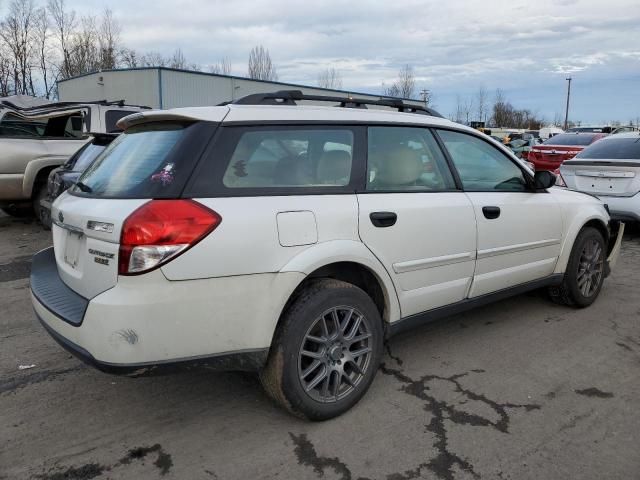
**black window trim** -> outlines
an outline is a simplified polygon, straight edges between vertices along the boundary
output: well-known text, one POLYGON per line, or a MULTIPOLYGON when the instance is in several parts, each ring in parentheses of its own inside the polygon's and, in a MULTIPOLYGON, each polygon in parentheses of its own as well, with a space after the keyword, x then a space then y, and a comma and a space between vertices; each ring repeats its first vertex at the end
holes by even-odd
MULTIPOLYGON (((433 128, 435 136, 438 140, 442 150, 455 172, 455 178, 459 179, 462 191, 470 193, 540 193, 541 191, 535 188, 535 184, 534 177, 517 161, 512 158, 508 153, 501 150, 494 145, 487 139, 468 131, 451 128, 437 126, 433 128), (493 190, 486 190, 466 189, 462 183, 459 173, 447 148, 437 130, 442 130, 451 131, 457 133, 465 134, 478 139, 486 143, 491 147, 501 153, 517 167, 522 173, 528 187, 525 191, 493 190)), ((547 192, 545 190, 541 192, 547 192)))
POLYGON ((222 123, 205 149, 194 169, 183 191, 183 198, 221 198, 269 196, 352 195, 365 185, 366 178, 366 172, 364 168, 366 160, 366 126, 349 124, 324 122, 313 123, 304 121, 280 123, 260 122, 228 122, 222 123), (226 162, 217 162, 212 171, 212 182, 207 192, 196 190, 196 183, 206 164, 208 158, 211 162, 219 140, 230 128, 240 128, 253 131, 260 130, 317 130, 321 128, 328 130, 335 129, 351 130, 353 135, 352 168, 349 184, 342 186, 310 186, 230 188, 223 185, 223 175, 227 167, 226 162))

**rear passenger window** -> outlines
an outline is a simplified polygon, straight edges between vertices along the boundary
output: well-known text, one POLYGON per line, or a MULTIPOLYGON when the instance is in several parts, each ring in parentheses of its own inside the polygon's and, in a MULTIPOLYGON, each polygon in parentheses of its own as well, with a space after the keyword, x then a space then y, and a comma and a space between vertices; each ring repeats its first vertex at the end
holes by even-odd
POLYGON ((353 133, 349 129, 289 129, 267 130, 245 130, 239 137, 225 169, 222 179, 223 185, 228 188, 262 188, 346 186, 350 183, 353 151, 353 133))
POLYGON ((483 140, 472 135, 444 130, 439 130, 438 133, 443 141, 453 161, 465 189, 473 191, 527 191, 527 184, 522 170, 510 159, 496 148, 483 140))
POLYGON ((444 156, 430 131, 423 128, 401 127, 369 127, 368 134, 367 190, 406 191, 438 191, 455 189, 455 185, 444 156))

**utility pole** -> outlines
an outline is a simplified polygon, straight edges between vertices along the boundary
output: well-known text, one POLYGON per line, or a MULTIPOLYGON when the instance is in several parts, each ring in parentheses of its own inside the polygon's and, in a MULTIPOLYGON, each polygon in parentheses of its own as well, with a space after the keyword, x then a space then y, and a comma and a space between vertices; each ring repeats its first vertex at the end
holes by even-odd
POLYGON ((427 89, 422 89, 420 92, 420 94, 425 105, 425 107, 428 107, 428 102, 430 95, 430 91, 427 89))
POLYGON ((564 126, 564 127, 565 132, 568 128, 568 119, 569 107, 570 97, 571 85, 572 77, 565 78, 568 82, 567 97, 566 104, 566 108, 564 126))

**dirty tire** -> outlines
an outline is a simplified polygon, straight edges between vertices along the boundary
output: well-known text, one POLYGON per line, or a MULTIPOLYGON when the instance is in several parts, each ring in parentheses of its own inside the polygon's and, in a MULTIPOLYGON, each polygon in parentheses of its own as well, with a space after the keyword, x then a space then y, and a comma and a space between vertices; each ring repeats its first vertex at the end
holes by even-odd
POLYGON ((333 279, 319 279, 313 281, 292 300, 283 315, 273 341, 267 363, 260 375, 261 381, 267 393, 281 406, 296 416, 316 421, 326 420, 340 415, 354 406, 368 390, 380 364, 383 348, 383 329, 381 317, 371 298, 361 289, 351 284, 333 279), (313 359, 307 358, 304 354, 315 345, 309 339, 313 332, 318 341, 313 359), (318 367, 305 381, 302 373, 312 367, 304 362, 315 363, 317 359, 318 367), (323 319, 331 324, 325 334, 315 334, 315 328, 322 328, 323 319), (313 384, 313 379, 322 377, 326 379, 308 391, 304 388, 313 384), (332 392, 331 397, 323 397, 325 381, 328 389, 332 392), (351 339, 341 333, 341 323, 345 334, 354 333, 351 339), (367 352, 356 358, 351 354, 367 352), (327 340, 320 343, 320 337, 327 340), (356 339, 366 337, 362 342, 356 339))
POLYGON ((4 213, 12 217, 17 218, 27 218, 33 216, 33 210, 29 204, 24 205, 12 205, 0 208, 4 213))
POLYGON ((590 227, 585 227, 578 235, 574 243, 572 250, 562 282, 559 286, 554 286, 549 288, 549 296, 555 303, 573 306, 577 308, 583 308, 592 304, 598 296, 605 278, 606 258, 606 244, 603 236, 596 228, 590 227), (602 272, 593 291, 585 295, 581 290, 579 283, 579 274, 581 266, 581 257, 583 257, 585 246, 590 243, 597 244, 600 248, 600 255, 602 263, 602 272))
POLYGON ((38 189, 34 193, 32 203, 33 212, 36 218, 45 228, 50 227, 50 219, 48 219, 40 204, 41 200, 45 199, 47 195, 47 188, 46 184, 35 187, 33 187, 38 189))

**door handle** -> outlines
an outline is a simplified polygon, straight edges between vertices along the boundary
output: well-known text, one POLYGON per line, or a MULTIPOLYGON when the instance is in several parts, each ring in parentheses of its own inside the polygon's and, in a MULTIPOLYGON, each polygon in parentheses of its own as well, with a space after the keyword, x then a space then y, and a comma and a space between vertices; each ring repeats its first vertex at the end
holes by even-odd
POLYGON ((485 218, 490 219, 495 219, 499 217, 501 212, 500 208, 496 206, 486 206, 482 208, 483 215, 484 213, 485 218))
POLYGON ((374 226, 382 228, 391 227, 396 223, 397 219, 397 214, 393 212, 373 212, 369 215, 371 221, 374 226))

